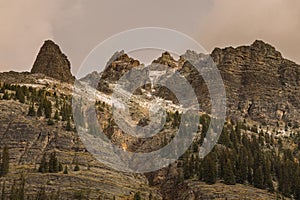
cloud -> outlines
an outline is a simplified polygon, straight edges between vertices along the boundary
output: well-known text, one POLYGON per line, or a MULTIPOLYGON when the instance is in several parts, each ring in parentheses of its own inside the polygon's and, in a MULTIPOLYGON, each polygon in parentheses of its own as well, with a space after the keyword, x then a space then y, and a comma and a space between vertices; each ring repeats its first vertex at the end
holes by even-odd
POLYGON ((58 21, 62 19, 61 17, 68 13, 68 9, 64 8, 64 1, 54 0, 50 1, 28 0, 24 1, 20 0, 16 0, 12 1, 2 1, 0 8, 0 24, 1 28, 0 39, 0 71, 6 71, 10 69, 18 71, 30 70, 37 53, 41 45, 45 39, 54 39, 54 34, 53 32, 55 24, 60 22, 58 21))
POLYGON ((72 70, 75 75, 77 70, 83 60, 93 48, 101 42, 115 34, 129 29, 150 26, 170 28, 186 33, 193 36, 196 36, 194 29, 198 26, 199 19, 208 12, 208 8, 211 6, 210 0, 201 0, 203 1, 194 0, 189 3, 184 3, 180 0, 152 1, 148 1, 132 0, 128 1, 110 0, 92 0, 88 1, 81 1, 80 6, 82 12, 80 16, 75 17, 68 20, 62 20, 59 26, 54 26, 54 32, 56 41, 62 44, 73 64, 72 70))
POLYGON ((0 24, 1 28, 0 37, 0 71, 14 70, 19 71, 30 70, 39 49, 45 39, 54 39, 71 60, 73 73, 75 74, 82 61, 93 48, 99 43, 112 35, 128 29, 146 26, 157 26, 174 29, 190 35, 210 51, 216 46, 221 47, 232 45, 250 44, 256 39, 262 39, 274 45, 287 57, 300 63, 300 56, 299 52, 300 36, 299 32, 300 28, 300 2, 296 0, 263 0, 259 1, 243 0, 239 1, 233 0, 193 0, 186 2, 180 0, 150 1, 130 0, 126 1, 112 0, 53 0, 49 1, 37 0, 21 0, 5 1, 1 0, 0 5, 0 24))
POLYGON ((91 0, 87 1, 79 0, 54 0, 50 1, 28 0, 26 2, 21 0, 13 1, 2 1, 0 11, 0 23, 5 29, 0 34, 0 71, 5 71, 9 69, 20 71, 30 69, 38 51, 41 45, 45 39, 54 39, 68 56, 71 61, 73 74, 77 69, 87 54, 99 43, 114 34, 128 29, 146 26, 160 26, 175 29, 186 33, 192 35, 200 17, 206 13, 210 0, 195 1, 195 0, 190 3, 184 3, 180 0, 166 1, 146 1, 134 0, 128 1, 106 0, 91 0))
POLYGON ((203 20, 203 24, 198 31, 200 33, 198 40, 202 40, 205 46, 211 49, 216 46, 221 46, 221 47, 233 45, 234 46, 251 43, 256 39, 262 39, 272 44, 283 53, 283 55, 300 63, 300 58, 299 54, 300 50, 299 46, 300 42, 300 21, 298 20, 300 17, 300 2, 295 0, 286 1, 284 0, 263 0, 258 2, 250 1, 239 1, 231 0, 223 1, 213 0, 213 8, 203 20))

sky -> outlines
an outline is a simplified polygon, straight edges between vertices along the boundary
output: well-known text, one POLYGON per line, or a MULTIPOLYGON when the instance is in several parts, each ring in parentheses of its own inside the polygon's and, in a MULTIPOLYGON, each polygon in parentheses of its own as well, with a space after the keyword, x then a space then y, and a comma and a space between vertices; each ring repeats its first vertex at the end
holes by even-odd
POLYGON ((253 43, 255 39, 260 39, 273 45, 287 58, 300 64, 300 0, 261 0, 257 1, 249 0, 192 0, 188 1, 176 0, 153 1, 137 0, 50 0, 14 0, 8 1, 0 0, 0 71, 30 71, 37 54, 44 40, 51 39, 55 41, 71 61, 73 74, 75 74, 85 58, 94 47, 106 39, 120 32, 135 28, 148 27, 162 27, 176 30, 188 35, 194 39, 210 52, 216 47, 247 45, 253 43))

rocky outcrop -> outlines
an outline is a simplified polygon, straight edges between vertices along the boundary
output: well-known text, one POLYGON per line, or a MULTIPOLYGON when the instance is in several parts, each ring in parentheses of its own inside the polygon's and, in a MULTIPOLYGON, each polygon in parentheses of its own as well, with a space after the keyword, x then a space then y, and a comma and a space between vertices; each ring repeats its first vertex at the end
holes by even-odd
POLYGON ((117 82, 121 77, 133 68, 139 66, 140 62, 139 61, 129 57, 128 55, 122 52, 112 55, 114 56, 111 58, 102 74, 101 78, 98 84, 98 90, 102 92, 110 94, 113 90, 112 86, 109 84, 117 82))
POLYGON ((62 53, 58 45, 53 42, 54 41, 48 40, 46 41, 45 41, 39 52, 31 70, 31 73, 36 73, 45 74, 45 75, 56 79, 65 82, 71 83, 74 81, 74 77, 72 75, 70 70, 71 66, 69 60, 68 60, 66 55, 62 53))
POLYGON ((155 63, 159 64, 173 68, 177 68, 178 66, 178 62, 173 58, 169 52, 164 52, 160 57, 153 61, 153 63, 155 63))
POLYGON ((249 46, 243 46, 235 48, 230 47, 223 49, 216 48, 211 55, 220 70, 226 88, 228 115, 232 118, 238 117, 248 118, 266 124, 275 124, 279 120, 283 120, 285 124, 292 126, 297 126, 299 117, 298 111, 300 107, 299 103, 300 99, 299 81, 300 77, 300 66, 293 62, 282 57, 280 52, 270 45, 262 41, 258 40, 249 46))

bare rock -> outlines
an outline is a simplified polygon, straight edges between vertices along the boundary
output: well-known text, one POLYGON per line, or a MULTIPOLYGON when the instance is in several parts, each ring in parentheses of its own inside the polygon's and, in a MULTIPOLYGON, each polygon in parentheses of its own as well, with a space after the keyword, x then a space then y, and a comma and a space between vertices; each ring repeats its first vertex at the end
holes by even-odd
POLYGON ((71 73, 70 68, 71 68, 69 60, 68 60, 66 55, 62 53, 58 45, 53 42, 54 41, 48 40, 46 41, 45 41, 39 52, 37 57, 31 70, 31 73, 36 73, 45 74, 45 75, 56 79, 65 82, 71 83, 75 80, 71 73))

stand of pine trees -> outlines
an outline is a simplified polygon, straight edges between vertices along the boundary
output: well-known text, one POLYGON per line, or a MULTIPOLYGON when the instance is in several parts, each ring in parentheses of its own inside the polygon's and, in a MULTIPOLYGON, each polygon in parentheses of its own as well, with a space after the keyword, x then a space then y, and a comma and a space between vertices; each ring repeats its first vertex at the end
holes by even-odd
MULTIPOLYGON (((58 99, 57 95, 47 91, 43 89, 38 89, 30 87, 3 83, 0 83, 0 97, 2 96, 1 100, 14 100, 28 106, 28 111, 27 115, 31 117, 45 117, 48 125, 52 125, 59 120, 65 121, 65 129, 68 131, 72 131, 74 130, 71 124, 72 118, 71 96, 66 96, 61 94, 58 99), (55 102, 55 109, 53 106, 53 102, 55 102)), ((25 179, 21 178, 20 180, 15 180, 9 192, 6 188, 7 183, 3 181, 1 186, 1 199, 10 199, 14 200, 25 199, 60 199, 53 197, 57 197, 57 194, 46 194, 44 186, 40 190, 37 195, 29 196, 24 196, 24 189, 25 179)), ((44 155, 41 161, 38 171, 42 173, 56 173, 64 170, 64 174, 68 174, 68 170, 67 166, 63 167, 59 162, 55 153, 51 153, 48 158, 44 155)), ((7 146, 5 146, 2 151, 0 155, 0 177, 6 176, 9 171, 9 150, 7 146)), ((80 170, 79 165, 74 166, 78 171, 80 170)))
MULTIPOLYGON (((181 157, 178 163, 182 166, 184 179, 196 178, 209 184, 214 184, 218 180, 229 185, 233 185, 237 183, 250 185, 262 189, 266 189, 272 192, 276 190, 280 193, 288 197, 293 197, 300 200, 300 172, 299 161, 300 155, 297 148, 295 150, 285 149, 283 147, 281 138, 276 138, 262 131, 258 132, 258 127, 247 128, 244 123, 235 123, 231 122, 226 124, 220 137, 218 143, 214 148, 204 159, 200 159, 197 146, 201 146, 203 136, 190 147, 188 151, 181 157), (278 182, 278 188, 274 188, 274 182, 278 182), (246 131, 249 131, 245 134, 241 134, 246 131)), ((210 121, 208 116, 204 116, 199 120, 203 128, 202 136, 207 129, 210 121)), ((295 141, 300 141, 300 134, 292 136, 295 141)))
POLYGON ((46 155, 44 154, 41 160, 41 162, 38 171, 42 173, 57 173, 64 170, 62 165, 58 160, 55 152, 54 152, 49 155, 49 160, 47 163, 46 155))
POLYGON ((11 99, 19 101, 21 103, 29 105, 27 115, 33 117, 40 117, 44 116, 48 125, 54 125, 57 121, 61 120, 62 121, 66 121, 65 126, 65 131, 75 131, 71 124, 73 120, 72 113, 71 100, 71 96, 66 96, 61 94, 59 99, 55 91, 52 95, 52 93, 43 89, 38 89, 31 87, 22 86, 3 83, 0 88, 0 93, 3 93, 2 100, 9 100, 11 99), (52 102, 55 102, 53 107, 52 102))

